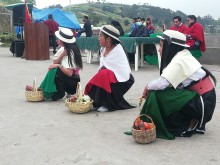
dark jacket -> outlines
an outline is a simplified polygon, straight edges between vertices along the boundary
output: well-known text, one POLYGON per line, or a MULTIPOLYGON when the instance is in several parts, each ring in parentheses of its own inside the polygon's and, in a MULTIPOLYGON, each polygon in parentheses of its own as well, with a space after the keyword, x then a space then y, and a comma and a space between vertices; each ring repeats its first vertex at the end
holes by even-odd
POLYGON ((147 28, 145 27, 147 26, 142 25, 141 26, 137 26, 131 33, 129 37, 149 37, 149 33, 147 28))
POLYGON ((81 29, 81 33, 85 32, 86 33, 86 37, 91 37, 93 33, 90 21, 88 19, 84 24, 84 26, 82 30, 81 29))

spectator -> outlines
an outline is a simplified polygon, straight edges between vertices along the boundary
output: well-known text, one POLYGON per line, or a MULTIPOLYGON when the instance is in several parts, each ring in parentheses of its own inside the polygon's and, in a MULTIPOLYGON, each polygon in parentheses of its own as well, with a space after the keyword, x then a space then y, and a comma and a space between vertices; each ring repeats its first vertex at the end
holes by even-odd
MULTIPOLYGON (((145 27, 147 26, 142 25, 141 19, 138 19, 138 22, 136 22, 136 26, 137 26, 131 33, 129 37, 149 37, 149 33, 147 28, 145 27)), ((132 64, 134 63, 134 53, 128 53, 129 62, 132 64)))
POLYGON ((188 28, 186 32, 186 36, 187 40, 186 43, 190 46, 190 50, 201 50, 203 52, 207 51, 206 50, 205 40, 204 36, 204 32, 203 28, 201 24, 197 22, 197 17, 196 19, 195 15, 188 15, 188 16, 187 20, 188 28))
POLYGON ((142 25, 146 26, 145 18, 141 18, 142 25))
POLYGON ((180 21, 182 20, 180 16, 177 16, 173 17, 173 19, 174 25, 169 28, 169 30, 173 30, 178 31, 182 33, 185 33, 187 29, 187 27, 180 21))
POLYGON ((59 24, 55 21, 54 20, 52 14, 49 14, 48 16, 48 20, 43 23, 46 24, 48 28, 49 34, 49 43, 52 43, 49 45, 52 45, 53 49, 53 54, 57 53, 56 52, 57 43, 56 42, 55 32, 58 30, 59 30, 59 24))
POLYGON ((136 19, 138 18, 134 17, 133 16, 132 20, 131 33, 136 27, 136 19))
POLYGON ((136 28, 131 32, 130 37, 149 37, 149 33, 147 27, 142 24, 141 19, 137 19, 138 21, 136 23, 136 28))
POLYGON ((152 23, 152 19, 151 18, 147 18, 146 25, 146 26, 148 30, 149 34, 154 34, 154 31, 155 29, 152 23))

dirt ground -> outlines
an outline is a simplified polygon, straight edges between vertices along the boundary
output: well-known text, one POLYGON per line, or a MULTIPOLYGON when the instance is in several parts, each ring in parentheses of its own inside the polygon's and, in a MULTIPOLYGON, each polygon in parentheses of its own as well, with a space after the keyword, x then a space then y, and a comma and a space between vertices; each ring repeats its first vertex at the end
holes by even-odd
MULTIPOLYGON (((69 111, 62 100, 56 102, 48 101, 35 103, 27 102, 25 98, 25 92, 24 87, 28 84, 32 83, 35 76, 39 85, 43 79, 52 60, 40 61, 31 61, 12 56, 8 48, 0 48, 0 58, 1 74, 0 89, 1 93, 0 98, 0 165, 70 165, 74 164, 81 165, 132 165, 139 164, 162 165, 216 165, 220 164, 220 143, 219 139, 220 135, 220 108, 219 99, 220 95, 219 82, 216 88, 217 94, 217 105, 212 119, 207 125, 205 135, 195 135, 190 138, 177 138, 173 140, 156 139, 153 143, 145 145, 138 144, 133 140, 132 136, 124 135, 124 131, 130 130, 132 123, 139 113, 139 107, 129 110, 101 113, 94 110, 84 114, 75 114, 69 111)), ((145 63, 143 67, 139 68, 138 72, 134 72, 134 65, 131 65, 135 82, 131 89, 126 93, 125 98, 133 105, 138 106, 138 99, 147 83, 159 75, 158 67, 145 63)), ((91 77, 97 72, 98 63, 95 59, 91 64, 87 64, 84 57, 84 68, 80 73, 82 86, 84 87, 91 77)), ((220 66, 214 65, 205 65, 216 77, 218 81, 220 80, 220 66)))

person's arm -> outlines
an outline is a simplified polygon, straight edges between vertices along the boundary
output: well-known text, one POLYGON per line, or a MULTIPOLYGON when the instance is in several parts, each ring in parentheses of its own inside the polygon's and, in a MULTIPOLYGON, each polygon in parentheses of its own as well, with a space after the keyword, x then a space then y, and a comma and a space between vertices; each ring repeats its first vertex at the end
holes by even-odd
POLYGON ((163 77, 159 77, 159 78, 152 81, 146 86, 143 92, 143 96, 141 97, 146 98, 149 92, 149 91, 154 90, 162 90, 169 86, 170 85, 169 81, 168 81, 164 78, 163 77))
POLYGON ((71 77, 73 73, 73 69, 69 68, 64 68, 62 65, 58 64, 53 64, 51 65, 50 65, 48 69, 51 70, 55 68, 59 68, 63 73, 69 77, 71 77))
POLYGON ((61 55, 56 58, 53 62, 53 64, 60 64, 64 56, 66 56, 67 52, 66 54, 66 50, 64 50, 61 55))
POLYGON ((81 28, 80 32, 83 33, 87 30, 86 29, 87 24, 85 22, 84 25, 82 29, 81 28))

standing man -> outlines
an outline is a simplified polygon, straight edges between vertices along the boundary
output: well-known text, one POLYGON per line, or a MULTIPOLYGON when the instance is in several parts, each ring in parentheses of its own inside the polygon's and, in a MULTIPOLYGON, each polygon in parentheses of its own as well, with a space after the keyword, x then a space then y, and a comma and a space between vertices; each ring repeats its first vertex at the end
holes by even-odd
POLYGON ((190 46, 190 50, 201 50, 203 52, 207 51, 206 50, 205 40, 203 27, 202 26, 201 24, 197 22, 197 17, 196 19, 195 15, 188 15, 187 21, 188 27, 187 31, 186 32, 186 37, 187 39, 186 44, 190 46))
POLYGON ((48 20, 43 23, 46 24, 48 28, 49 32, 49 41, 52 41, 53 50, 53 54, 57 53, 56 52, 57 43, 56 42, 55 32, 59 30, 59 24, 53 20, 53 18, 52 14, 49 14, 48 16, 48 20))
POLYGON ((85 31, 86 37, 91 37, 93 33, 91 23, 89 20, 88 16, 85 16, 84 14, 82 22, 83 20, 84 24, 83 28, 79 31, 77 36, 79 37, 81 34, 82 33, 84 33, 85 31))
POLYGON ((180 21, 182 20, 180 16, 177 16, 173 17, 173 19, 174 25, 169 28, 169 30, 173 30, 178 31, 182 33, 185 33, 187 29, 187 27, 180 21))

